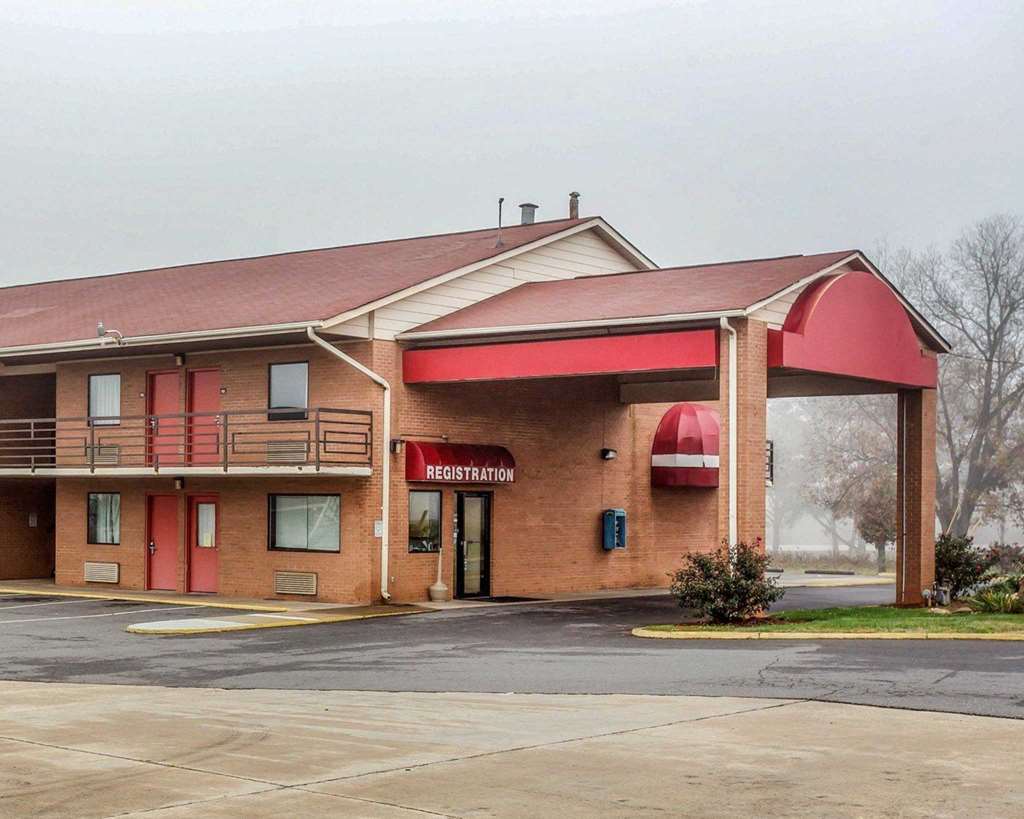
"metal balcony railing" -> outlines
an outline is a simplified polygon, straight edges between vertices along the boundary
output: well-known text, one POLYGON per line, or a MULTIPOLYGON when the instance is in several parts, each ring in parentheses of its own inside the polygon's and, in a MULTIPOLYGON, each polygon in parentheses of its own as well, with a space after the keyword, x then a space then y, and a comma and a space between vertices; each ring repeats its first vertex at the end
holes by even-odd
POLYGON ((89 470, 95 472, 123 469, 160 471, 186 468, 221 469, 226 472, 248 467, 311 467, 317 470, 344 467, 370 467, 372 459, 373 421, 369 411, 313 407, 308 410, 274 410, 202 412, 161 415, 24 419, 0 419, 0 471, 52 472, 89 470))

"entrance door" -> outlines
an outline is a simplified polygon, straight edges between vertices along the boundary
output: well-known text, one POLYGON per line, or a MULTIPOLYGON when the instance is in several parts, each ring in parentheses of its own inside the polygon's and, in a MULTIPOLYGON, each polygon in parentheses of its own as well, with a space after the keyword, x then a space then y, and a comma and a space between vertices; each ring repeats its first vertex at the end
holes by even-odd
POLYGON ((488 596, 490 592, 489 560, 490 556, 490 507, 491 495, 486 493, 457 493, 456 572, 456 597, 471 597, 488 596))
POLYGON ((147 588, 159 590, 177 590, 178 541, 178 497, 173 495, 153 495, 148 497, 147 536, 147 588))
POLYGON ((219 413, 221 409, 220 390, 221 382, 220 371, 216 369, 189 370, 188 378, 187 405, 189 413, 201 413, 190 417, 188 441, 189 446, 188 462, 192 464, 204 464, 220 462, 220 430, 218 415, 204 413, 219 413))
POLYGON ((189 498, 188 533, 188 592, 218 592, 218 570, 219 560, 218 537, 218 506, 216 497, 206 497, 194 496, 189 498))
POLYGON ((150 419, 147 440, 147 465, 157 466, 182 463, 182 439, 183 429, 179 406, 180 388, 180 374, 176 371, 150 373, 148 377, 147 402, 147 414, 155 417, 150 419))

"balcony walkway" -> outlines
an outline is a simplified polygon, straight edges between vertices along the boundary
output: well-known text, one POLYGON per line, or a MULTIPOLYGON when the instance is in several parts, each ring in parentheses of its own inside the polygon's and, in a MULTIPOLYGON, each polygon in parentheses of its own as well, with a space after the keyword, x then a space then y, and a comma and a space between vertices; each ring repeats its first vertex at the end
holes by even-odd
POLYGON ((89 476, 146 477, 161 476, 216 476, 327 475, 365 477, 372 474, 373 421, 370 411, 328 408, 286 410, 253 410, 130 416, 97 416, 23 419, 0 419, 0 477, 36 477, 43 478, 89 476))

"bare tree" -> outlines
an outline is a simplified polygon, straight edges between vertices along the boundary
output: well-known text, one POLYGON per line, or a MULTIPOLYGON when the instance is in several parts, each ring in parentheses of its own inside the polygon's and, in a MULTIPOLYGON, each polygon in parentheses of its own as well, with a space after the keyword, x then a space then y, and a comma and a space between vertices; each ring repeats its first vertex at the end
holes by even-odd
POLYGON ((1020 218, 1005 215, 990 217, 965 230, 946 254, 931 252, 914 259, 899 277, 906 293, 954 345, 954 352, 945 358, 940 370, 938 427, 941 459, 937 485, 937 512, 944 531, 958 535, 967 534, 987 509, 1000 508, 995 497, 1017 486, 1024 447, 1024 425, 1020 413, 1024 392, 1024 232, 1020 218))
POLYGON ((808 426, 808 453, 806 496, 812 507, 811 513, 832 535, 834 552, 841 538, 837 524, 843 520, 853 520, 855 533, 861 531, 860 520, 872 514, 870 489, 887 483, 895 485, 895 410, 892 396, 867 396, 808 400, 807 411, 813 420, 808 426))

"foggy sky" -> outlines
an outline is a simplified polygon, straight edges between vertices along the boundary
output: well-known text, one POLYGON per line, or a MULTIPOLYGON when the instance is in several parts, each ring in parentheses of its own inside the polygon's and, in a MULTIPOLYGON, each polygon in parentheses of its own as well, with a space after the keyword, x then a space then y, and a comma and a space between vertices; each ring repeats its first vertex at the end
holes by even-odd
POLYGON ((0 7, 0 285, 488 226, 495 222, 495 200, 539 202, 538 218, 562 217, 569 190, 581 190, 583 214, 601 214, 663 265, 874 246, 881 240, 919 247, 946 243, 963 225, 996 211, 1024 212, 1024 104, 1024 6, 1019 0, 968 2, 584 2, 283 2, 102 2, 4 0, 0 7))

